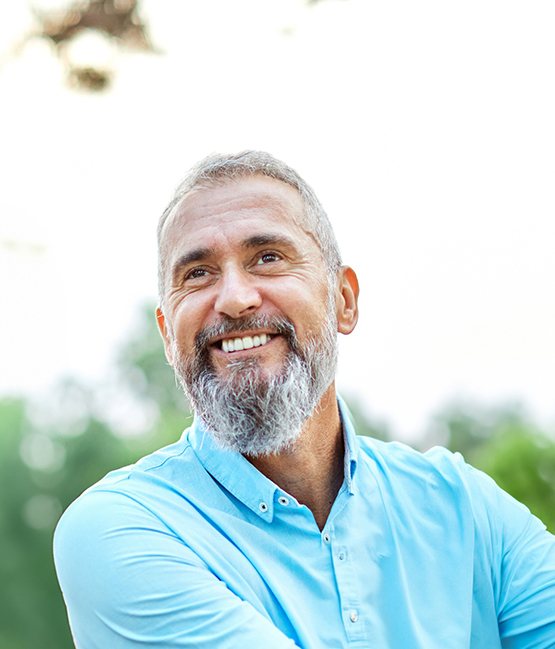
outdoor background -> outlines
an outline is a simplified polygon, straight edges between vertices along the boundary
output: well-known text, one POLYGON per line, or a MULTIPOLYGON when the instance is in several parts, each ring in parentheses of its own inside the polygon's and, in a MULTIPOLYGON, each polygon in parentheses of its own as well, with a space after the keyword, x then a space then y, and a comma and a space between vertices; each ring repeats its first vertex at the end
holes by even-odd
POLYGON ((51 559, 51 533, 62 510, 84 489, 109 471, 177 438, 191 418, 165 361, 153 316, 156 299, 155 223, 187 168, 209 152, 262 148, 292 164, 313 186, 329 212, 346 261, 357 270, 361 286, 361 319, 356 332, 340 341, 339 389, 351 406, 362 433, 403 441, 421 449, 443 443, 486 471, 555 530, 555 304, 553 299, 555 210, 555 5, 551 2, 371 2, 367 0, 175 0, 80 2, 38 0, 0 5, 0 649, 64 649, 72 646, 51 559))

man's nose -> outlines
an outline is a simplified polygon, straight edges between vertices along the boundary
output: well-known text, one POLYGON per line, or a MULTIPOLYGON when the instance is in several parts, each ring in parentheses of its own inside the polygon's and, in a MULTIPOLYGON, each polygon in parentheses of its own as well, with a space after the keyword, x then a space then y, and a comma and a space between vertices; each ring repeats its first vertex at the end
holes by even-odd
POLYGON ((252 277, 248 272, 242 269, 230 269, 223 273, 219 283, 219 289, 215 304, 215 309, 218 313, 223 314, 235 319, 253 312, 261 306, 262 302, 262 298, 256 284, 256 278, 252 277))

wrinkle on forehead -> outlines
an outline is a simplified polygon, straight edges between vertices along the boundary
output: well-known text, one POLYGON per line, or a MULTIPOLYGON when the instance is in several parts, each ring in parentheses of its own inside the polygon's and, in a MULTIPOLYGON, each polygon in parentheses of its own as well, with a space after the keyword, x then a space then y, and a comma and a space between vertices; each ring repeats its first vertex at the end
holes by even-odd
POLYGON ((301 231, 307 235, 321 248, 313 232, 308 226, 304 204, 300 195, 295 188, 281 181, 264 176, 257 175, 250 177, 194 188, 185 194, 175 206, 164 224, 161 240, 161 248, 167 255, 171 231, 187 221, 201 220, 218 214, 228 222, 240 219, 242 211, 258 210, 262 213, 266 212, 281 216, 285 220, 291 220, 301 231), (249 187, 246 182, 258 179, 271 182, 273 186, 283 188, 279 197, 269 191, 263 191, 262 183, 249 187), (222 196, 213 191, 228 187, 230 192, 222 196))

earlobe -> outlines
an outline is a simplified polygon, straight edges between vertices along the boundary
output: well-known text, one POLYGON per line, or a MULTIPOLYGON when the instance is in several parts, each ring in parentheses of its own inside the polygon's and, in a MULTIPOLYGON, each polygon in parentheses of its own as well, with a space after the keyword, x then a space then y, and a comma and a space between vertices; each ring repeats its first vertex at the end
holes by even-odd
POLYGON ((166 320, 164 315, 160 307, 156 307, 156 319, 159 331, 161 335, 164 345, 166 357, 169 363, 169 364, 173 366, 173 360, 171 351, 170 338, 168 333, 166 320))
POLYGON ((351 268, 347 266, 343 266, 340 271, 339 282, 339 291, 340 295, 337 310, 338 332, 347 335, 353 331, 358 321, 358 304, 359 286, 357 277, 355 271, 351 268))

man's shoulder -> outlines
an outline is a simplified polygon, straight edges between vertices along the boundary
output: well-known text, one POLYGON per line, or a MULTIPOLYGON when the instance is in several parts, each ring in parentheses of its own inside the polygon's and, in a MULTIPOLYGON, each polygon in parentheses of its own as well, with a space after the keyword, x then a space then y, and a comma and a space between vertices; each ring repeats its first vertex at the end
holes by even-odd
POLYGON ((102 522, 132 520, 137 516, 158 517, 164 512, 164 507, 170 507, 172 499, 191 490, 187 486, 197 484, 201 469, 185 433, 179 441, 155 451, 141 458, 134 463, 111 471, 87 489, 70 504, 59 521, 56 532, 58 536, 65 530, 74 530, 84 525, 89 528, 93 521, 97 520, 100 511, 102 522))
POLYGON ((503 519, 529 516, 530 512, 523 504, 517 501, 499 487, 492 478, 482 471, 467 463, 461 453, 437 446, 422 452, 400 442, 386 442, 371 438, 359 437, 361 459, 371 465, 371 470, 381 488, 396 499, 403 500, 408 508, 418 508, 419 504, 450 507, 455 506, 461 511, 466 511, 483 529, 497 527, 503 519))
POLYGON ((397 441, 384 441, 364 436, 357 436, 362 457, 372 461, 382 467, 388 467, 392 470, 403 472, 435 474, 449 476, 458 476, 465 473, 469 466, 459 452, 453 452, 443 447, 435 446, 425 451, 419 450, 405 443, 397 441))
POLYGON ((433 447, 423 452, 399 441, 387 442, 370 438, 359 437, 359 446, 362 461, 368 463, 374 476, 381 485, 397 497, 406 495, 408 503, 415 503, 418 495, 424 500, 431 498, 440 502, 455 504, 460 507, 466 504, 475 515, 484 513, 484 506, 491 505, 500 489, 490 477, 466 462, 461 454, 439 446, 433 447))
POLYGON ((178 475, 183 483, 190 479, 190 472, 194 470, 196 457, 187 436, 187 430, 179 440, 171 444, 158 449, 140 458, 134 463, 111 471, 85 491, 83 495, 100 491, 126 491, 145 482, 155 482, 161 486, 168 480, 174 480, 178 475))

